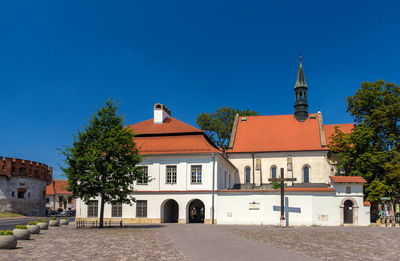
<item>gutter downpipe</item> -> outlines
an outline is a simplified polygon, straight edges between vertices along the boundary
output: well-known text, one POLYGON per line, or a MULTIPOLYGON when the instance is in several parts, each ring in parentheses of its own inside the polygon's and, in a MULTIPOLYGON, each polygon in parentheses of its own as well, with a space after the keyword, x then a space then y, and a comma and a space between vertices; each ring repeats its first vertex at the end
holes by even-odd
POLYGON ((213 162, 212 173, 212 204, 211 213, 212 221, 212 225, 214 225, 214 194, 215 178, 215 155, 216 154, 212 153, 213 162))
POLYGON ((253 186, 255 186, 255 171, 254 166, 255 168, 254 161, 254 154, 252 151, 251 156, 252 154, 252 165, 253 179, 253 186))

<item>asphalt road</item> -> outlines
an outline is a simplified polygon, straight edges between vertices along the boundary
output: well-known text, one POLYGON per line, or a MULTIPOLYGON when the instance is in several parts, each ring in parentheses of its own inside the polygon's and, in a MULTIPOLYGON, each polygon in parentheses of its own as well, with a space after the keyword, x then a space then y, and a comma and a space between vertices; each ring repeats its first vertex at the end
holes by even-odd
MULTIPOLYGON (((44 219, 48 220, 51 218, 49 217, 26 217, 24 218, 14 218, 0 219, 0 230, 10 230, 14 229, 16 225, 25 225, 32 221, 36 221, 39 219, 44 219)), ((68 219, 70 222, 75 220, 75 217, 68 217, 68 219)))

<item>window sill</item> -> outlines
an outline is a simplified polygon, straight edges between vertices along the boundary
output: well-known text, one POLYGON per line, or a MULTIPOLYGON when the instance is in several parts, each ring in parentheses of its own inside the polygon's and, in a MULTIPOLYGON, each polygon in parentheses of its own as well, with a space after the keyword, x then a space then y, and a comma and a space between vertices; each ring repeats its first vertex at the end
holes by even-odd
POLYGON ((204 183, 191 183, 191 185, 202 185, 204 183))

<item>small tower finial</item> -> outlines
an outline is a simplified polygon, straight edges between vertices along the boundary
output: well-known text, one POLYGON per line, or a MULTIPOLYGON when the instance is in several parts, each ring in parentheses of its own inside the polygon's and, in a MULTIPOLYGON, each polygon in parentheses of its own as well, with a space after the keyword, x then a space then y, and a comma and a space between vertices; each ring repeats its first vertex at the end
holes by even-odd
POLYGON ((295 112, 295 117, 299 122, 305 121, 308 117, 308 106, 307 97, 308 87, 306 83, 302 64, 301 48, 300 50, 299 65, 297 78, 296 83, 294 88, 295 94, 295 106, 294 104, 295 112))

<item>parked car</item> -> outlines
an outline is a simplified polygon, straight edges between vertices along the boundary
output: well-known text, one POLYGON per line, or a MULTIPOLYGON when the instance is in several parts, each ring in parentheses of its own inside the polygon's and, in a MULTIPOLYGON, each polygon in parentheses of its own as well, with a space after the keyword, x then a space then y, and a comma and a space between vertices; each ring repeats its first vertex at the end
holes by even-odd
POLYGON ((64 216, 75 216, 75 210, 66 210, 62 212, 61 215, 64 216))

